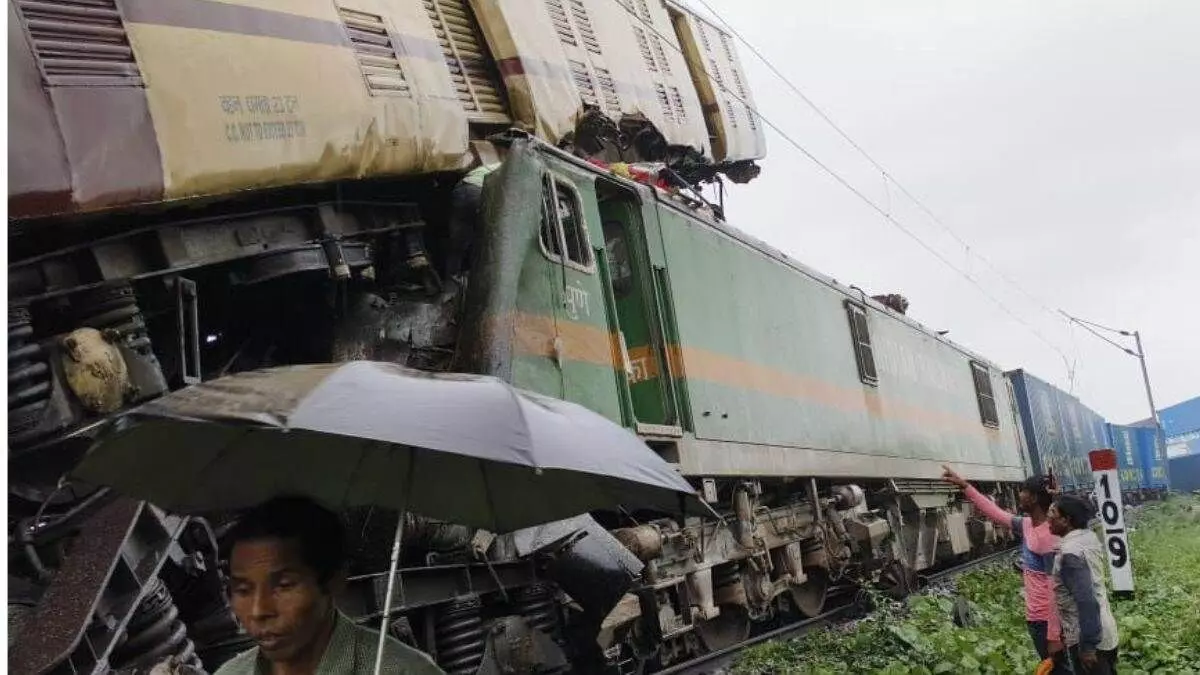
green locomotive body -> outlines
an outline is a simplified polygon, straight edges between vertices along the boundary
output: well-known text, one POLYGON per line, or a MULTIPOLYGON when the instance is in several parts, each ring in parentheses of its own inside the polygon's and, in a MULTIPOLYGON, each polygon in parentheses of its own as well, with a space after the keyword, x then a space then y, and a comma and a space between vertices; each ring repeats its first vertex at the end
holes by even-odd
POLYGON ((844 287, 729 226, 687 209, 650 187, 617 177, 544 146, 528 145, 488 181, 488 211, 480 246, 510 242, 503 258, 480 261, 483 265, 520 268, 518 289, 509 306, 490 287, 470 299, 471 324, 505 326, 465 351, 493 355, 469 367, 508 378, 523 387, 583 403, 670 449, 687 476, 937 478, 941 463, 953 462, 974 479, 1006 482, 1022 479, 1027 467, 1005 378, 995 366, 851 288, 844 287))
MULTIPOLYGON (((655 610, 667 660, 722 646, 779 611, 818 612, 832 580, 851 574, 885 575, 893 585, 906 586, 917 573, 1001 545, 1005 537, 961 505, 938 479, 944 462, 1003 494, 1028 473, 1028 462, 1018 430, 1012 393, 1000 369, 852 288, 844 287, 653 187, 629 180, 533 140, 520 140, 485 184, 483 215, 456 368, 506 377, 519 386, 580 402, 629 427, 689 477, 711 505, 738 523, 658 521, 614 530, 620 540, 652 567, 655 610), (716 540, 721 546, 700 548, 696 542, 716 540)), ((607 619, 607 635, 614 639, 648 609, 632 591, 607 619)))

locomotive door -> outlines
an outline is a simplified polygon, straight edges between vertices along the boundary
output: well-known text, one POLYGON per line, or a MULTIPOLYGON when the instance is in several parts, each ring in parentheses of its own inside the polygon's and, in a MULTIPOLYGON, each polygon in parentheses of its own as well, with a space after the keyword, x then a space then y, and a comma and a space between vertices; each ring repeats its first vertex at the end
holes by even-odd
POLYGON ((681 435, 678 401, 668 355, 663 320, 663 304, 660 300, 656 271, 650 263, 641 204, 636 195, 604 180, 597 180, 596 189, 604 240, 602 268, 608 307, 616 320, 611 322, 629 392, 629 403, 637 431, 644 434, 675 436, 681 435))

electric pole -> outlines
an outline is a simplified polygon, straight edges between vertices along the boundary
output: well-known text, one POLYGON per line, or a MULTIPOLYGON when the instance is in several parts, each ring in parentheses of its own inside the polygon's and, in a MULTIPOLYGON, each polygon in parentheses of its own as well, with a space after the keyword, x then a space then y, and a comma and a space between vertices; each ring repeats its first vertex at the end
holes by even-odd
POLYGON ((1136 357, 1139 361, 1152 420, 1156 431, 1156 450, 1162 458, 1168 489, 1170 489, 1170 474, 1169 459, 1166 452, 1164 431, 1153 399, 1152 390, 1139 331, 1129 331, 1107 327, 1102 325, 1076 318, 1060 309, 1060 313, 1072 322, 1080 326, 1102 340, 1130 355, 1136 357), (1098 333, 1095 328, 1126 337, 1134 337, 1137 352, 1098 333))

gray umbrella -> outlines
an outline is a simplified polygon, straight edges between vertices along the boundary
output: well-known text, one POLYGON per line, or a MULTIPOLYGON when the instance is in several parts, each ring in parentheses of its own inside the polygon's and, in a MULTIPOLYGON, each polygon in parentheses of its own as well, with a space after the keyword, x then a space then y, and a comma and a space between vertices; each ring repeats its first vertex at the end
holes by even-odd
POLYGON ((404 513, 410 510, 447 521, 505 532, 619 505, 677 511, 695 494, 683 477, 630 432, 581 406, 521 391, 493 377, 423 373, 392 364, 361 362, 287 367, 242 373, 189 387, 150 402, 120 417, 110 432, 99 438, 73 473, 77 477, 178 512, 229 510, 250 506, 281 493, 304 493, 335 507, 362 505, 392 506, 402 512, 394 542, 375 670, 379 675, 400 550, 404 513))
POLYGON ((182 513, 241 509, 282 493, 304 493, 335 507, 374 505, 408 510, 451 522, 505 532, 618 505, 676 512, 693 488, 667 463, 630 432, 581 406, 519 390, 494 377, 453 374, 429 374, 392 364, 361 362, 284 367, 236 374, 176 391, 128 412, 92 448, 73 473, 77 477, 182 513))

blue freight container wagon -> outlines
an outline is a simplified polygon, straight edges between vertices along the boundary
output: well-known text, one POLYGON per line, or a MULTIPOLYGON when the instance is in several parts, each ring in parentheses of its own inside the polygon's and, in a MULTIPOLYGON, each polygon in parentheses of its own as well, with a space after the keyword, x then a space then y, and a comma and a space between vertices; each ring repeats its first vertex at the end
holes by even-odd
POLYGON ((1157 411, 1159 416, 1165 436, 1165 444, 1168 457, 1176 457, 1184 455, 1200 453, 1200 397, 1196 397, 1157 411))
POLYGON ((1064 441, 1064 448, 1061 462, 1055 464, 1056 476, 1060 476, 1060 484, 1064 490, 1077 491, 1088 491, 1092 489, 1093 479, 1088 459, 1088 453, 1104 445, 1103 439, 1096 436, 1094 420, 1100 417, 1093 411, 1082 404, 1079 399, 1051 385, 1057 402, 1064 441))
POLYGON ((1197 430, 1173 436, 1168 436, 1165 440, 1167 448, 1168 456, 1175 457, 1193 454, 1200 454, 1200 430, 1197 430))
POLYGON ((1028 450, 1030 462, 1035 473, 1045 475, 1052 467, 1061 483, 1067 453, 1057 401, 1056 388, 1035 376, 1019 369, 1005 373, 1012 384, 1023 436, 1028 450))
POLYGON ((1080 441, 1068 440, 1069 433, 1062 417, 1063 409, 1058 400, 1063 394, 1055 386, 1023 370, 1007 371, 1008 380, 1013 383, 1013 393, 1016 400, 1016 411, 1021 420, 1021 430, 1034 472, 1044 474, 1053 470, 1061 489, 1070 491, 1091 489, 1091 477, 1083 478, 1080 469, 1088 467, 1086 455, 1072 457, 1072 447, 1082 445, 1082 432, 1080 428, 1080 441))
POLYGON ((1200 397, 1196 397, 1159 410, 1159 417, 1167 437, 1175 437, 1193 432, 1200 431, 1200 397))
POLYGON ((1144 426, 1136 428, 1136 432, 1143 476, 1143 488, 1150 490, 1161 490, 1168 487, 1168 479, 1166 462, 1165 445, 1162 441, 1157 428, 1144 426))
POLYGON ((1111 441, 1111 447, 1117 452, 1119 477, 1122 491, 1126 493, 1138 491, 1149 487, 1146 481, 1147 473, 1143 471, 1142 458, 1141 437, 1137 434, 1138 428, 1124 425, 1118 425, 1108 424, 1108 428, 1111 441))
POLYGON ((1076 398, 1072 397, 1079 409, 1083 431, 1083 442, 1078 450, 1082 472, 1087 485, 1091 487, 1094 483, 1094 477, 1092 473, 1088 456, 1093 450, 1112 447, 1111 439, 1107 429, 1107 421, 1098 413, 1081 402, 1076 398))
MULTIPOLYGON (((1087 455, 1095 449, 1113 447, 1109 426, 1101 415, 1082 403, 1078 398, 1021 369, 1005 373, 1012 384, 1023 434, 1034 470, 1042 475, 1053 469, 1061 490, 1069 492, 1089 492, 1093 485, 1093 478, 1087 455)), ((1125 456, 1129 458, 1122 483, 1131 491, 1141 488, 1140 458, 1135 438, 1125 456)))
POLYGON ((1182 457, 1170 458, 1169 463, 1172 490, 1182 492, 1189 492, 1200 491, 1200 453, 1182 457))

